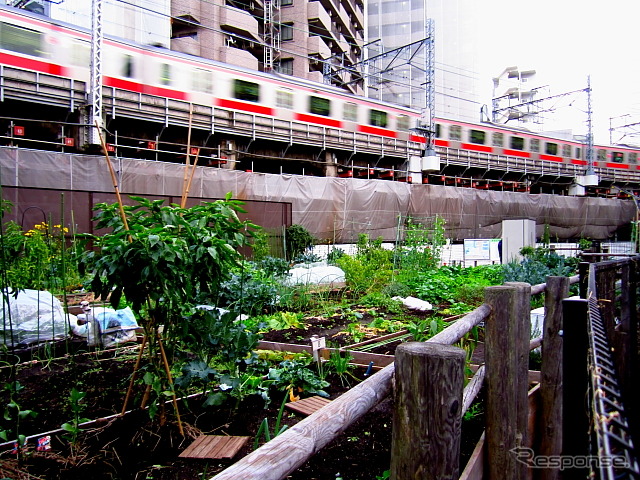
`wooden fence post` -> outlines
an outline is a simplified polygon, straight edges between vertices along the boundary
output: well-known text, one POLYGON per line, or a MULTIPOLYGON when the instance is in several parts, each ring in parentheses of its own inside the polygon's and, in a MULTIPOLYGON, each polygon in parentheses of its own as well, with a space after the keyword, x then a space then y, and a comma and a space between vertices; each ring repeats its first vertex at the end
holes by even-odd
POLYGON ((580 298, 586 299, 587 297, 588 284, 589 266, 589 262, 580 262, 578 266, 579 278, 579 294, 580 298))
POLYGON ((487 471, 489 480, 526 480, 528 467, 520 459, 520 449, 525 449, 527 444, 528 408, 528 367, 530 332, 530 304, 531 288, 529 284, 521 283, 510 283, 502 286, 489 287, 485 289, 485 303, 491 306, 492 311, 485 325, 486 399, 486 409, 487 471))
MULTIPOLYGON (((562 454, 562 391, 563 387, 562 366, 563 362, 562 351, 563 346, 562 339, 562 300, 569 295, 569 277, 561 277, 551 276, 546 278, 545 303, 545 311, 543 337, 540 392, 541 402, 540 435, 540 441, 539 454, 545 456, 558 456, 562 454)), ((546 468, 539 470, 539 479, 544 480, 555 480, 559 478, 560 472, 559 468, 546 468)))
POLYGON ((464 370, 466 355, 464 349, 441 344, 417 342, 410 342, 399 345, 395 353, 395 398, 391 454, 391 480, 457 480, 459 475, 459 461, 461 434, 461 416, 464 370))

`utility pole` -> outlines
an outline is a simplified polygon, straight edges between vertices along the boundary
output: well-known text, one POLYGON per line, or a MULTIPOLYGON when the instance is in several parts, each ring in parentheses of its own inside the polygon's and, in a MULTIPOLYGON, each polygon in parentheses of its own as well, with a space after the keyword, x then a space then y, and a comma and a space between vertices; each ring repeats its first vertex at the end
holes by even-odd
MULTIPOLYGON (((592 128, 592 110, 591 87, 590 74, 587 78, 587 90, 586 88, 587 96, 587 150, 586 154, 587 166, 585 174, 588 176, 595 176, 594 163, 593 126, 592 128)), ((597 185, 597 176, 595 184, 597 185)), ((586 184, 593 185, 592 183, 588 183, 586 184)))
POLYGON ((426 41, 425 47, 426 99, 426 107, 423 112, 420 125, 415 129, 426 137, 426 145, 424 154, 422 161, 421 170, 439 170, 439 161, 435 149, 435 124, 434 120, 435 104, 435 23, 432 18, 425 19, 426 41))
POLYGON ((92 23, 91 46, 91 66, 90 89, 91 109, 89 117, 89 144, 100 144, 100 138, 98 129, 102 127, 102 53, 103 38, 102 13, 103 0, 92 0, 92 13, 91 17, 92 23))

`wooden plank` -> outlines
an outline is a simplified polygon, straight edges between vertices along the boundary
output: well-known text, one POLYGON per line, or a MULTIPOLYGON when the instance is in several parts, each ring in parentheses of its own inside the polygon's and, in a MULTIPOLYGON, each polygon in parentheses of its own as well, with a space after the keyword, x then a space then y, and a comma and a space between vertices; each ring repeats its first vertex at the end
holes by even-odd
POLYGON ((182 458, 193 458, 214 459, 233 458, 238 452, 249 440, 249 436, 228 436, 206 435, 201 435, 178 456, 182 458))
MULTIPOLYGON (((352 358, 350 364, 367 367, 372 360, 374 363, 373 368, 379 369, 387 366, 393 363, 393 355, 376 354, 372 353, 347 350, 333 348, 321 349, 329 354, 336 352, 343 354, 349 354, 352 358)), ((309 345, 303 345, 274 342, 260 341, 257 347, 258 349, 289 352, 296 353, 307 352, 312 355, 312 347, 309 345)))
POLYGON ((485 433, 483 432, 477 444, 476 445, 472 454, 458 480, 483 480, 484 474, 485 441, 485 433))
POLYGON ((290 402, 285 405, 285 407, 298 413, 306 415, 310 415, 326 405, 332 401, 329 399, 318 396, 313 396, 294 402, 290 402))

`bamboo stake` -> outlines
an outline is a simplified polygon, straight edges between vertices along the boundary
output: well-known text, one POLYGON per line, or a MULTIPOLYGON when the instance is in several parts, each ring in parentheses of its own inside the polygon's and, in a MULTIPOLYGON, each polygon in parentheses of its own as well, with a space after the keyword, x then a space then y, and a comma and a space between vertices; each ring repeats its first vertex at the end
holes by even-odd
POLYGON ((133 387, 137 374, 143 353, 147 341, 147 337, 145 334, 142 339, 142 343, 140 349, 136 362, 125 398, 123 407, 121 412, 121 416, 125 415, 126 410, 133 388, 133 387))
POLYGON ((194 160, 186 190, 184 196, 184 201, 182 207, 184 209, 186 205, 186 201, 189 195, 190 190, 192 182, 195 172, 197 164, 199 158, 199 154, 197 155, 196 155, 194 160))
MULTIPOLYGON (((130 231, 124 210, 122 201, 117 181, 115 174, 106 146, 102 133, 97 120, 96 121, 96 128, 97 128, 101 144, 110 173, 116 196, 119 206, 119 211, 126 231, 130 231)), ((131 236, 129 236, 129 240, 132 241, 131 236)))
POLYGON ((184 433, 182 425, 179 411, 177 403, 177 399, 174 388, 172 378, 168 361, 159 332, 156 332, 157 336, 157 340, 160 348, 162 358, 167 376, 171 389, 174 408, 176 413, 179 430, 181 435, 184 436, 184 433))
POLYGON ((181 208, 185 208, 188 191, 188 185, 191 182, 188 180, 189 174, 190 159, 191 139, 192 121, 193 109, 193 104, 190 103, 189 117, 187 147, 185 163, 185 167, 183 181, 183 189, 181 199, 181 208))

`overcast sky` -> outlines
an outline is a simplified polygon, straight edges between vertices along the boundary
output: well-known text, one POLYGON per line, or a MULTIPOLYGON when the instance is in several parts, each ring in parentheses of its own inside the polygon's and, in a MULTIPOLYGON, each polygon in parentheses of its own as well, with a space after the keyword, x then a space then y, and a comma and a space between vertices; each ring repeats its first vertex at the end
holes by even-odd
MULTIPOLYGON (((482 5, 480 19, 481 69, 480 76, 494 76, 508 66, 537 70, 537 84, 552 86, 551 95, 586 88, 587 76, 591 75, 593 118, 595 141, 601 143, 609 143, 609 118, 630 113, 629 121, 640 121, 640 20, 640 3, 636 0, 611 0, 604 2, 589 0, 480 0, 482 5)), ((556 116, 574 116, 584 119, 582 127, 586 134, 586 94, 581 102, 579 98, 570 106, 559 104, 560 110, 556 116)), ((579 127, 574 127, 574 133, 581 133, 579 127)), ((640 143, 640 137, 636 137, 636 143, 640 143)), ((625 119, 617 119, 618 124, 625 119)))

